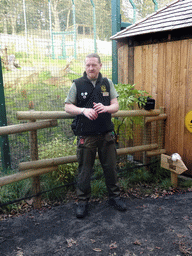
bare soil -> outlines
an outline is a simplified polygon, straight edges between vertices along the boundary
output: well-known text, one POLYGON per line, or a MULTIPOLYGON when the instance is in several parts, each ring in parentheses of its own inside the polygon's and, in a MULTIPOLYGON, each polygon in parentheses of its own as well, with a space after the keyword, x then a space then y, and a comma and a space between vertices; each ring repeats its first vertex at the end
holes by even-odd
POLYGON ((100 202, 91 202, 89 206, 89 215, 82 219, 76 219, 75 214, 76 204, 74 200, 56 206, 48 207, 44 207, 40 210, 32 210, 29 212, 18 216, 1 219, 0 224, 0 256, 28 256, 35 255, 58 256, 62 255, 69 256, 83 256, 94 255, 98 256, 115 255, 117 256, 140 255, 171 256, 192 255, 192 192, 186 192, 188 193, 168 195, 158 198, 146 198, 142 199, 134 198, 126 198, 127 212, 119 212, 107 204, 107 200, 100 202))

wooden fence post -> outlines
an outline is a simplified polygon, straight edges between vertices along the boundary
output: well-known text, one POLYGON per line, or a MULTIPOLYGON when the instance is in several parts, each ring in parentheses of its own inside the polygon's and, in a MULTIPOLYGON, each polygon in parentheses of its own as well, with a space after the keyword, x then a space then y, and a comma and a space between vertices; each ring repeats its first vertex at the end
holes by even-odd
MULTIPOLYGON (((144 117, 144 129, 143 140, 143 144, 145 145, 153 143, 151 141, 151 135, 152 137, 151 130, 151 122, 147 123, 149 122, 146 122, 146 117, 144 117)), ((143 153, 143 164, 145 165, 149 163, 149 158, 147 157, 147 153, 145 150, 143 153)), ((147 169, 149 168, 145 167, 146 170, 149 170, 147 169)))
MULTIPOLYGON (((163 120, 161 121, 159 121, 159 125, 158 130, 159 130, 158 135, 158 142, 157 142, 159 146, 159 148, 163 148, 164 144, 164 136, 163 136, 165 131, 164 127, 164 123, 165 121, 163 120)), ((164 107, 160 107, 160 113, 163 114, 164 114, 165 110, 165 109, 164 107)))
MULTIPOLYGON (((39 160, 38 159, 38 151, 37 134, 37 130, 35 130, 30 132, 30 153, 31 161, 39 160)), ((34 177, 33 178, 33 192, 34 194, 38 194, 40 191, 40 176, 36 176, 34 177)), ((34 208, 41 208, 41 198, 40 196, 36 196, 35 198, 34 196, 34 203, 33 201, 34 208)), ((36 120, 31 120, 31 122, 36 122, 36 120)))

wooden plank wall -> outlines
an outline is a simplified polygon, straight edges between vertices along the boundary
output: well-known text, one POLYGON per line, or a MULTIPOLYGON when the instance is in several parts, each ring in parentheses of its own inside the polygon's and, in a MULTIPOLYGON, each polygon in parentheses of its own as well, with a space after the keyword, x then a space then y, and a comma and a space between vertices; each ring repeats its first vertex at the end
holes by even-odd
MULTIPOLYGON (((166 123, 165 138, 165 147, 169 155, 175 152, 179 153, 189 170, 188 173, 192 175, 192 134, 185 127, 184 120, 187 113, 192 110, 192 39, 185 40, 182 40, 170 42, 166 42, 157 44, 143 45, 134 47, 134 75, 133 73, 135 88, 145 90, 156 100, 156 108, 165 107, 165 111, 168 116, 166 123)), ((129 77, 124 79, 124 73, 128 74, 123 68, 126 61, 128 64, 131 59, 126 60, 129 50, 127 50, 128 44, 119 48, 119 67, 121 67, 119 71, 119 77, 123 81, 129 81, 129 77)))
POLYGON ((128 59, 129 61, 128 54, 128 46, 126 43, 125 45, 121 46, 118 51, 118 83, 125 84, 129 83, 128 82, 128 59))

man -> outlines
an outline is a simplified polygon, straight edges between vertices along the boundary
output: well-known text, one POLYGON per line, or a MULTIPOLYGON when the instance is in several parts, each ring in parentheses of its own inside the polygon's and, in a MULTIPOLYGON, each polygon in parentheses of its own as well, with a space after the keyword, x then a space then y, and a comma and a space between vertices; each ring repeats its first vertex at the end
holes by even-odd
POLYGON ((120 197, 120 191, 117 185, 116 164, 116 151, 114 133, 113 131, 114 127, 111 118, 111 114, 117 112, 119 108, 119 105, 117 99, 118 95, 111 80, 102 77, 100 71, 102 64, 98 55, 94 53, 88 55, 85 59, 85 70, 86 70, 81 78, 74 80, 65 103, 65 111, 68 113, 76 116, 72 125, 75 135, 77 135, 77 156, 79 165, 78 169, 79 173, 78 177, 77 188, 78 203, 76 211, 76 218, 83 218, 88 212, 88 201, 91 194, 91 190, 90 181, 96 154, 96 150, 98 149, 98 154, 105 176, 105 180, 109 195, 109 204, 114 206, 118 210, 123 211, 127 209, 124 202, 120 197))

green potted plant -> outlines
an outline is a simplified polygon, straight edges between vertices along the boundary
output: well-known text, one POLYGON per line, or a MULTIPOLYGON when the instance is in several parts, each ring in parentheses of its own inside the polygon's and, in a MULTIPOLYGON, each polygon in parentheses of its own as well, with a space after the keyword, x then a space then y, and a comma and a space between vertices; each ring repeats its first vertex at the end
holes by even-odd
POLYGON ((155 108, 155 100, 150 97, 152 96, 145 96, 143 95, 139 97, 138 100, 138 105, 140 109, 144 109, 143 108, 146 110, 151 110, 155 108))
MULTIPOLYGON (((149 94, 145 91, 135 89, 135 85, 125 84, 124 84, 118 83, 120 84, 115 84, 115 87, 119 95, 118 99, 119 105, 119 110, 133 110, 137 105, 141 106, 145 104, 147 101, 147 96, 144 95, 149 94)), ((122 117, 114 118, 113 121, 115 128, 116 136, 117 140, 120 138, 122 144, 126 144, 126 143, 129 139, 133 139, 134 131, 133 127, 136 126, 143 126, 143 119, 140 115, 135 117, 122 117)))

